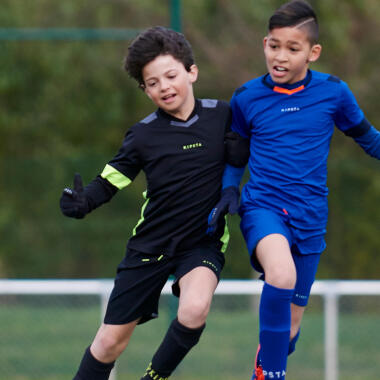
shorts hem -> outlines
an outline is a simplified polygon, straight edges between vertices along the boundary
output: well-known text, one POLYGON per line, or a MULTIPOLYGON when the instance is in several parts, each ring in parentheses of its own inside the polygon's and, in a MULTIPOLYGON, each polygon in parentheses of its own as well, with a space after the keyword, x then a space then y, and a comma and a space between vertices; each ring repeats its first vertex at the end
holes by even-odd
POLYGON ((130 323, 135 321, 138 320, 137 325, 139 325, 147 322, 153 319, 155 319, 159 317, 158 313, 152 313, 150 314, 145 314, 140 317, 129 317, 122 320, 114 321, 113 321, 109 318, 105 317, 103 322, 104 324, 115 325, 122 325, 130 323))

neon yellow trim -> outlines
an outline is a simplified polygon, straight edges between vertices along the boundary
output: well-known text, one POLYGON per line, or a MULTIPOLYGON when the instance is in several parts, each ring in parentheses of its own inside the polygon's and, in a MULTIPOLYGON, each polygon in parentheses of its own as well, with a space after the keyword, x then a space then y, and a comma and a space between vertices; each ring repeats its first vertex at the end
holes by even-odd
POLYGON ((143 262, 149 262, 151 260, 149 259, 142 259, 143 262))
POLYGON ((110 165, 107 164, 101 174, 101 177, 109 181, 109 182, 120 190, 124 188, 129 185, 132 181, 132 180, 127 177, 110 165))
POLYGON ((164 256, 165 255, 160 255, 157 260, 160 261, 164 256))
POLYGON ((227 215, 225 215, 225 223, 224 234, 222 236, 220 240, 222 241, 223 245, 221 249, 221 252, 225 252, 227 248, 230 237, 230 236, 227 223, 227 215))
POLYGON ((141 216, 135 227, 134 227, 132 235, 134 236, 136 235, 136 231, 137 227, 143 223, 144 219, 144 213, 145 209, 149 202, 149 198, 145 197, 147 196, 147 191, 146 189, 143 193, 143 196, 146 201, 143 205, 141 211, 141 216))

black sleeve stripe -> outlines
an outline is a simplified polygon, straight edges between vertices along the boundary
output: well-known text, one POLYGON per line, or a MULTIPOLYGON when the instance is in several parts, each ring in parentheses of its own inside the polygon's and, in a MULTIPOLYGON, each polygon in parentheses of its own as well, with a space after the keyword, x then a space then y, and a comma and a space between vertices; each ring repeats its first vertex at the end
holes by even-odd
POLYGON ((367 119, 364 118, 362 122, 360 124, 349 129, 344 132, 345 134, 346 135, 353 138, 361 137, 362 136, 370 130, 371 126, 367 119))
POLYGON ((328 77, 328 81, 330 81, 338 83, 340 82, 340 80, 337 76, 331 75, 328 77))
POLYGON ((235 95, 237 95, 246 90, 248 89, 244 86, 242 86, 235 91, 235 95))

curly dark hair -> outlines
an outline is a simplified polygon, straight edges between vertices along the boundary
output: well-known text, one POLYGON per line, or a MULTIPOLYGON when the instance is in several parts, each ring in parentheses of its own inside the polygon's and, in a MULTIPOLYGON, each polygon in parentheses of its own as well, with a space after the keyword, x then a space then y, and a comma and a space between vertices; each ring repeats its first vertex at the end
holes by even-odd
POLYGON ((155 26, 144 31, 138 35, 128 48, 128 53, 124 61, 124 67, 128 74, 138 82, 140 87, 144 88, 144 82, 142 74, 143 67, 160 55, 164 55, 169 54, 182 63, 187 71, 190 71, 191 67, 194 63, 192 48, 190 44, 186 39, 183 34, 162 26, 155 26))

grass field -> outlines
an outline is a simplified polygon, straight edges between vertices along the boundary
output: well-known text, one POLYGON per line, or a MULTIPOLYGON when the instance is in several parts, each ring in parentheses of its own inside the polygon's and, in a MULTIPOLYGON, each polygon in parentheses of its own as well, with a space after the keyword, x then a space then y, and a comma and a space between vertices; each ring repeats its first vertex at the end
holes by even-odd
MULTIPOLYGON (((85 348, 91 341, 100 321, 100 312, 97 297, 29 297, 0 298, 0 380, 71 380, 85 348)), ((248 296, 217 296, 209 317, 206 330, 199 343, 179 367, 172 378, 179 380, 250 380, 252 360, 257 344, 257 313, 250 311, 251 302, 248 296)), ((380 319, 378 313, 357 313, 351 310, 349 313, 341 312, 339 322, 339 334, 340 380, 378 380, 380 371, 380 319)), ((137 328, 132 338, 130 345, 118 361, 117 370, 117 380, 139 380, 175 313, 175 303, 172 297, 163 296, 160 307, 160 318, 137 328)), ((324 380, 323 339, 323 314, 317 299, 314 309, 312 301, 304 320, 301 337, 296 352, 289 358, 288 375, 289 380, 324 380)))

